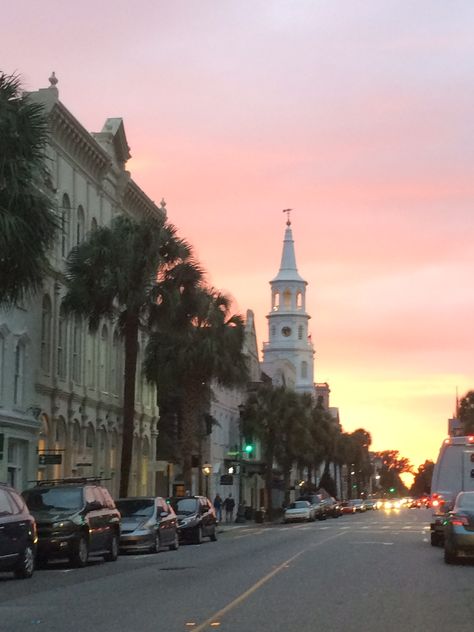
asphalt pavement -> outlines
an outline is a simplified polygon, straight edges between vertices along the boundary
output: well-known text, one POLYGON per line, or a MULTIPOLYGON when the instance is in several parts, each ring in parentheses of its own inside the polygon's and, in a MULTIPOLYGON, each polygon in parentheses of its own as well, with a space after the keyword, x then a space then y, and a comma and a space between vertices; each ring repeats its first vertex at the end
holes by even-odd
POLYGON ((224 632, 381 632, 439 632, 446 629, 456 632, 471 632, 474 628, 474 562, 469 561, 453 566, 444 565, 442 549, 429 545, 429 510, 405 509, 387 513, 381 510, 313 523, 264 525, 250 524, 221 526, 217 543, 206 541, 201 545, 183 545, 177 552, 165 551, 155 554, 121 556, 115 564, 94 560, 85 569, 70 569, 66 564, 58 563, 45 570, 37 571, 31 580, 14 580, 8 575, 0 575, 0 632, 28 632, 32 630, 52 632, 172 632, 220 630, 224 632))

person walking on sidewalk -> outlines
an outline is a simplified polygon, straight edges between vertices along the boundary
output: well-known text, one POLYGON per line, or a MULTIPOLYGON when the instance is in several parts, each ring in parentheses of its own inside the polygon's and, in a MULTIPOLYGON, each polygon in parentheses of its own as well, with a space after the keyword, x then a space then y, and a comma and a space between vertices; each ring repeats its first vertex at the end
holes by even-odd
POLYGON ((233 518, 233 513, 235 505, 235 501, 232 497, 232 494, 228 494, 230 495, 225 499, 224 503, 225 515, 225 519, 226 523, 228 523, 232 522, 233 518))
POLYGON ((216 512, 217 520, 222 523, 222 499, 219 494, 216 494, 216 496, 213 502, 213 505, 216 512))

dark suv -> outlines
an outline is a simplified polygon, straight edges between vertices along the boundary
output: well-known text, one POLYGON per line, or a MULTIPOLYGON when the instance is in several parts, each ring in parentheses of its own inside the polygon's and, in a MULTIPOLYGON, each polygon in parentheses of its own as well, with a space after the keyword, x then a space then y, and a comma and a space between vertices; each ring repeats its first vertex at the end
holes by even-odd
POLYGON ((13 571, 17 578, 30 578, 33 573, 37 539, 35 521, 25 504, 20 495, 7 485, 0 484, 0 571, 13 571))
POLYGON ((80 478, 38 482, 36 486, 23 492, 23 496, 36 521, 38 532, 38 542, 37 561, 43 565, 53 558, 67 558, 75 566, 81 567, 86 565, 89 554, 100 555, 107 561, 115 561, 118 555, 120 534, 120 515, 108 490, 100 484, 100 479, 80 478))
POLYGON ((209 537, 211 541, 217 541, 217 521, 215 511, 209 499, 202 496, 188 496, 186 497, 176 497, 171 499, 171 504, 177 516, 178 522, 178 531, 180 540, 193 542, 197 544, 201 543, 203 537, 209 537))

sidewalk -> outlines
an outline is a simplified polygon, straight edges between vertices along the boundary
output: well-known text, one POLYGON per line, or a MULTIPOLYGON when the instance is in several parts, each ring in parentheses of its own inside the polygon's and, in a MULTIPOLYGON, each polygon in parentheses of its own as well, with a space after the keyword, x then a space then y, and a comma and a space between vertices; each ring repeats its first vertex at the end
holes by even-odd
POLYGON ((272 526, 279 523, 276 521, 266 521, 262 523, 258 523, 253 520, 247 520, 243 522, 236 523, 235 520, 230 523, 226 523, 225 521, 218 523, 218 533, 224 533, 235 529, 246 528, 263 528, 272 526))

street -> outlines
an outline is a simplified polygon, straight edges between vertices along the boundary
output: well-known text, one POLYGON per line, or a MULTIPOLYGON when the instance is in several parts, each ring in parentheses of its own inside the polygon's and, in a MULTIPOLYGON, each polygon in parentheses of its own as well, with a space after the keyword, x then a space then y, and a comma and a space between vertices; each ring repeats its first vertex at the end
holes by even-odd
POLYGON ((183 545, 177 552, 163 551, 158 554, 121 556, 116 563, 93 561, 85 569, 71 569, 61 562, 36 572, 31 580, 19 581, 6 574, 0 575, 0 628, 2 632, 26 632, 31 629, 52 632, 76 632, 90 630, 103 632, 158 631, 180 632, 218 629, 227 632, 325 631, 366 632, 384 631, 431 632, 447 629, 468 632, 473 629, 474 607, 472 588, 474 584, 474 562, 469 561, 453 566, 444 565, 442 549, 429 545, 430 510, 405 509, 398 512, 373 511, 314 523, 285 525, 249 525, 224 527, 216 543, 206 541, 201 545, 183 545))

